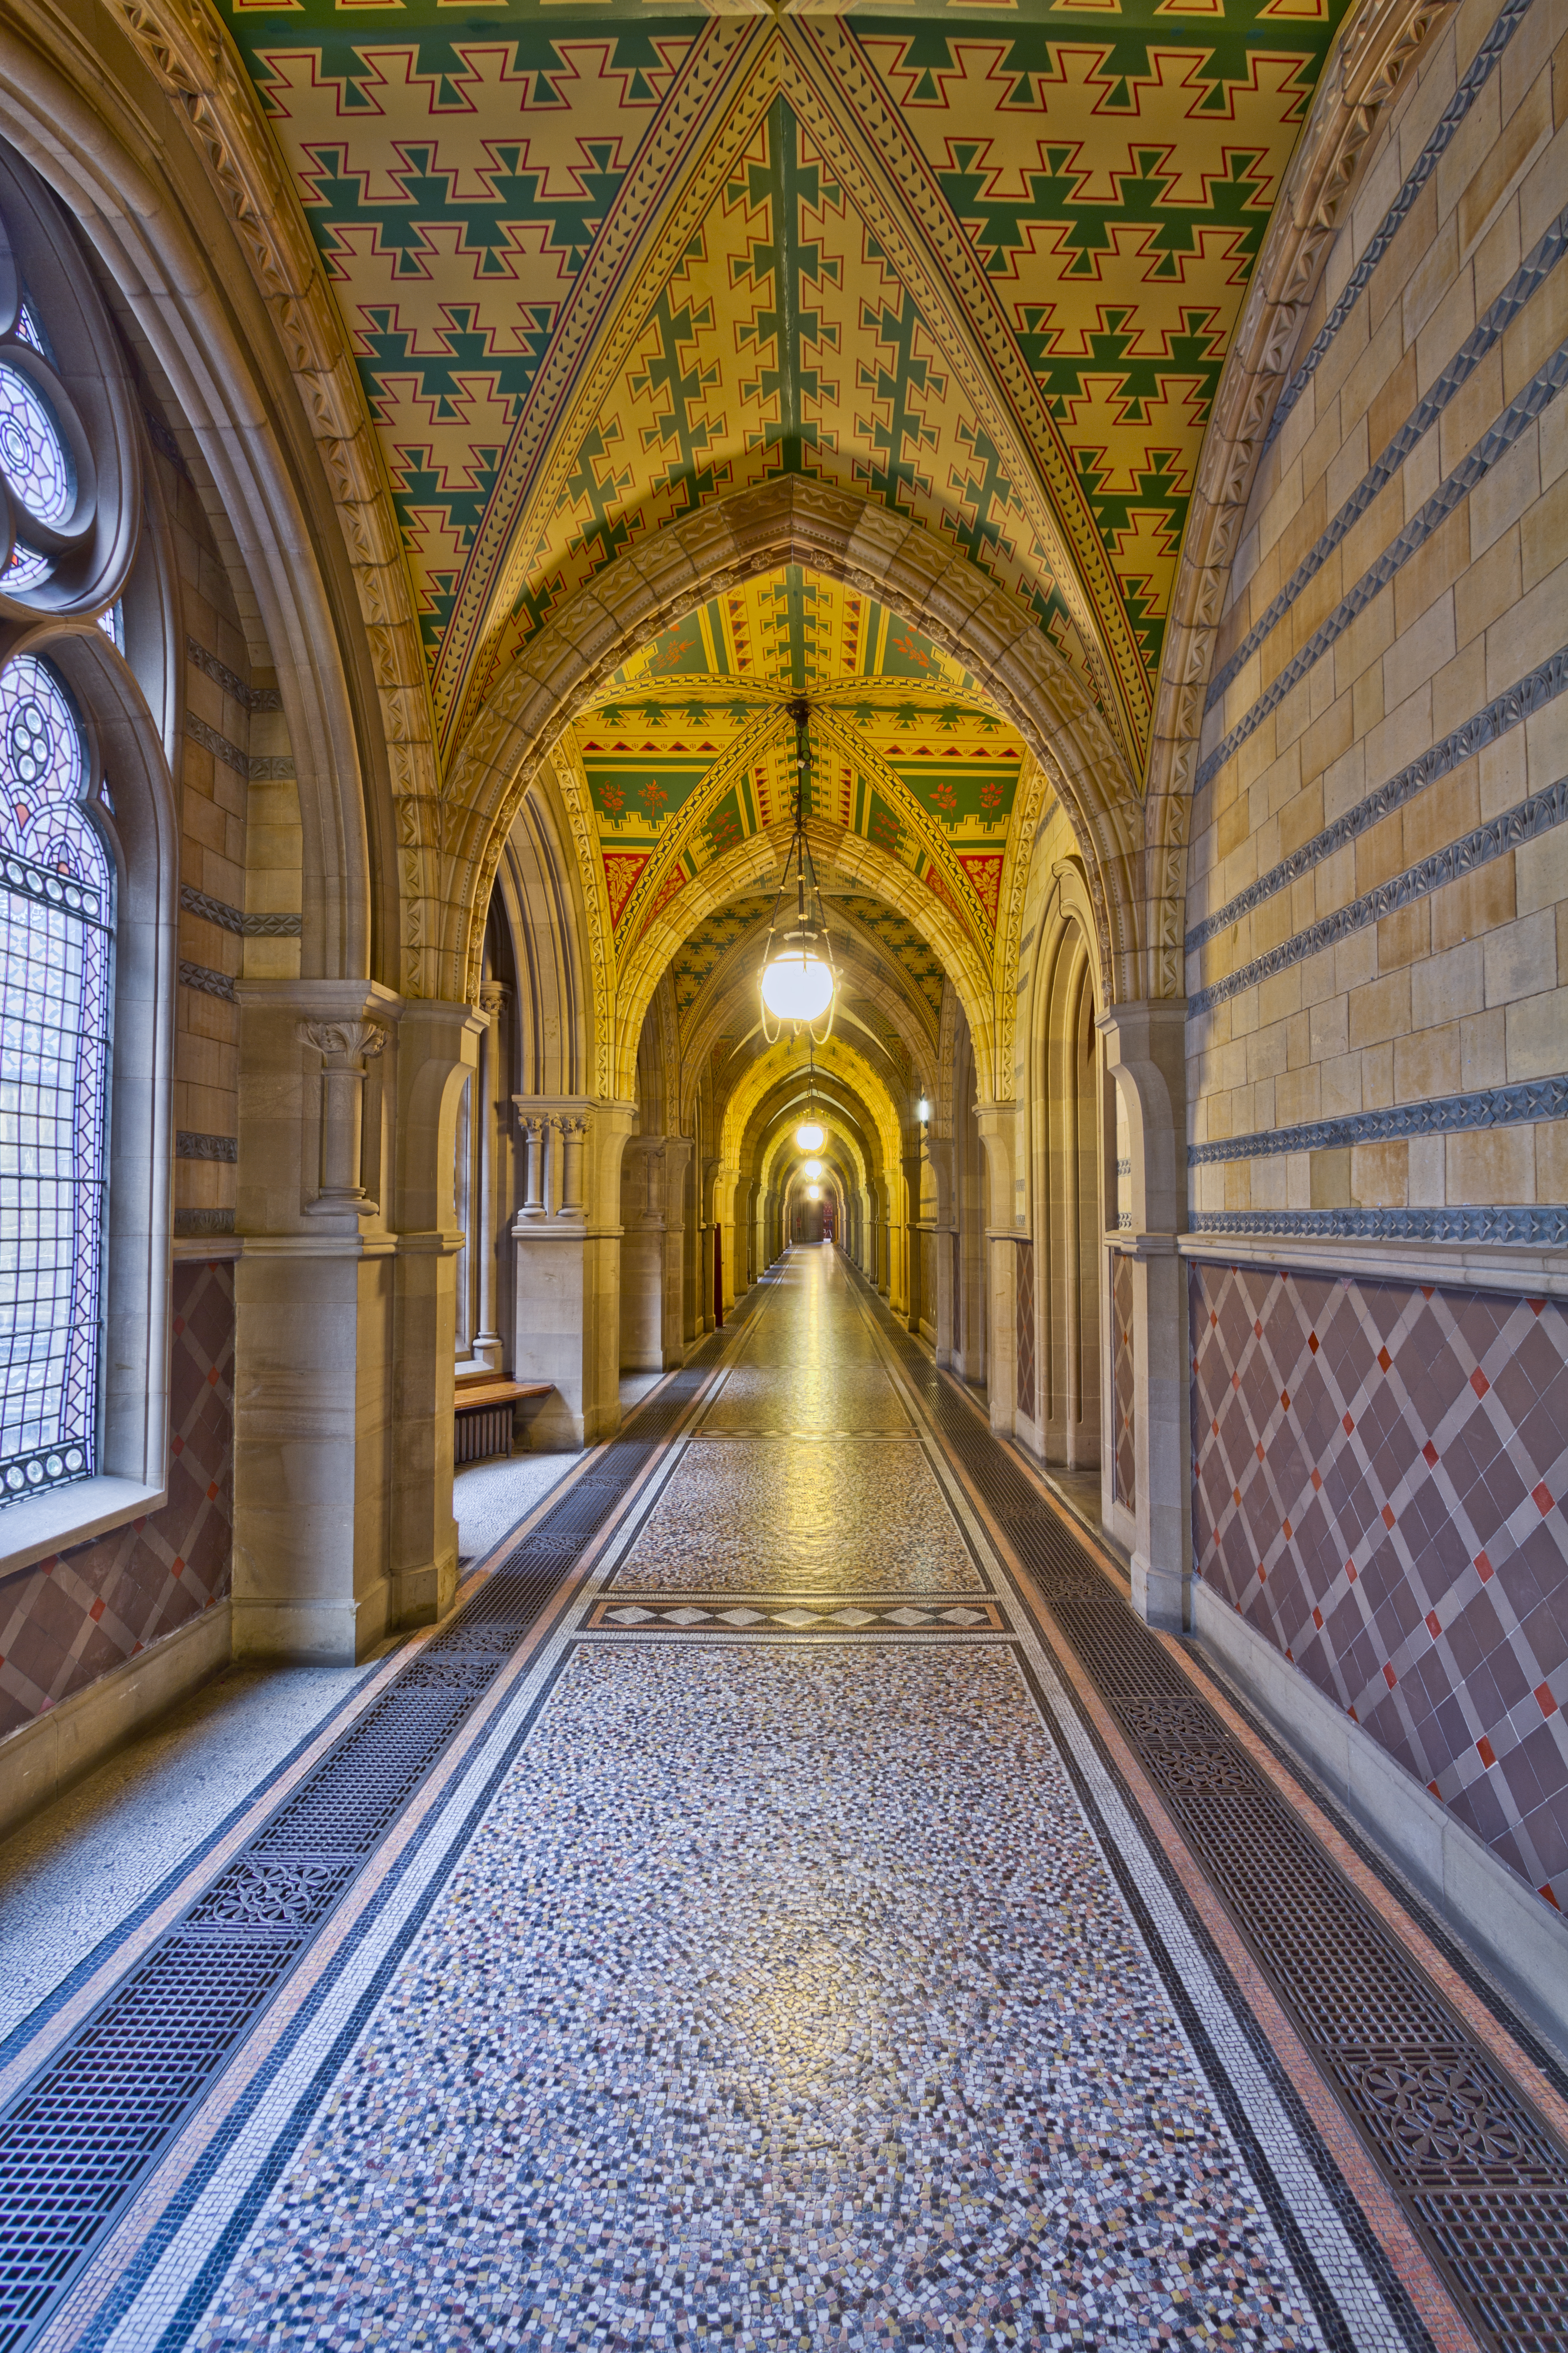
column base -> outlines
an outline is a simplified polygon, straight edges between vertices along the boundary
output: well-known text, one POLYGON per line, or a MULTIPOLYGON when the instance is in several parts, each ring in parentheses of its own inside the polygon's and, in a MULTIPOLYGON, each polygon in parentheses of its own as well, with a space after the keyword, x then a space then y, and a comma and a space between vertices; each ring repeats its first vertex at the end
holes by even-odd
POLYGON ((233 1651, 235 1659, 263 1658, 311 1665, 353 1665, 375 1648, 389 1630, 390 1580, 384 1580, 360 1601, 277 1598, 235 1594, 232 1603, 233 1651))
POLYGON ((1131 1597, 1132 1607, 1149 1626, 1158 1630, 1178 1633, 1189 1632, 1192 1621, 1191 1577, 1184 1573, 1153 1567, 1145 1555, 1134 1548, 1131 1557, 1131 1597))

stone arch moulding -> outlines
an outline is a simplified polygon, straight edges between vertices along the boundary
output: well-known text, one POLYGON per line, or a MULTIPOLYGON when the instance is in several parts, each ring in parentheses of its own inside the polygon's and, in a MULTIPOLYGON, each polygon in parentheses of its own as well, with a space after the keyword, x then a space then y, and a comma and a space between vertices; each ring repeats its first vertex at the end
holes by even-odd
POLYGON ((1314 96, 1233 336, 1200 456, 1163 651, 1144 802, 1148 876, 1146 989, 1124 994, 1178 998, 1183 995, 1186 843, 1205 694, 1234 560, 1268 428, 1349 194, 1380 120, 1433 28, 1458 0, 1364 0, 1348 15, 1314 96))
MULTIPOLYGON (((458 749, 447 785, 447 836, 453 846, 439 986, 455 999, 472 995, 485 907, 500 849, 518 801, 578 710, 646 640, 710 597, 789 562, 825 573, 896 608, 967 670, 1028 747, 1066 810, 1095 888, 1100 955, 1117 997, 1131 993, 1139 978, 1142 817, 1132 779, 1109 730, 1072 672, 1017 600, 919 524, 839 490, 791 475, 714 502, 624 553, 568 601, 506 670, 458 749)), ((592 854, 587 808, 574 828, 582 855, 592 854)))
POLYGON ((47 5, 0 25, 0 79, 7 137, 65 204, 127 303, 169 384, 225 509, 239 531, 281 691, 300 786, 307 872, 321 879, 305 895, 304 964, 321 977, 361 977, 384 965, 387 980, 411 995, 434 995, 423 944, 439 836, 433 731, 417 625, 390 493, 362 388, 302 209, 226 29, 205 0, 105 0, 110 25, 87 81, 79 34, 47 5), (153 113, 165 125, 166 169, 155 186, 145 164, 153 113))
MULTIPOLYGON (((854 881, 918 926, 939 955, 950 984, 963 998, 968 1017, 989 1058, 996 1039, 994 992, 977 947, 958 919, 897 860, 858 836, 845 833, 835 841, 814 841, 818 874, 826 886, 844 878, 854 881)), ((617 1009, 616 1073, 622 1074, 658 976, 689 931, 746 883, 775 880, 782 863, 788 828, 751 837, 704 869, 665 913, 655 916, 628 955, 619 983, 621 1002, 617 1009)))

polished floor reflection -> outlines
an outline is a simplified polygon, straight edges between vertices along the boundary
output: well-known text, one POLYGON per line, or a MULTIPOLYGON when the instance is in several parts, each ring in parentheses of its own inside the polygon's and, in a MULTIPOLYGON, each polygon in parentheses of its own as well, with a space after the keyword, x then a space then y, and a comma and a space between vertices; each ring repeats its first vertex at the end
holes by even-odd
MULTIPOLYGON (((1161 1844, 1026 1581, 992 1539, 982 1492, 965 1489, 870 1297, 826 1248, 792 1253, 751 1298, 688 1415, 658 1441, 629 1502, 530 1637, 446 1632, 356 1685, 350 1714, 389 1684, 440 1696, 483 1657, 509 1662, 193 2114, 39 2340, 53 2353, 249 2353, 257 2348, 1145 2348, 1160 2345, 1431 2353, 1430 2280, 1393 2262, 1387 2198, 1315 2086, 1281 2062, 1237 1958, 1188 1900, 1191 1862, 1161 1844)), ((62 2033, 91 1995, 88 1957, 51 1998, 62 2033)), ((252 1821, 286 1805, 306 1757, 253 1793, 252 1821)), ((126 1929, 127 1954, 164 1918, 150 1905, 126 1929)), ((224 1866, 223 1825, 192 1869, 224 1866)))

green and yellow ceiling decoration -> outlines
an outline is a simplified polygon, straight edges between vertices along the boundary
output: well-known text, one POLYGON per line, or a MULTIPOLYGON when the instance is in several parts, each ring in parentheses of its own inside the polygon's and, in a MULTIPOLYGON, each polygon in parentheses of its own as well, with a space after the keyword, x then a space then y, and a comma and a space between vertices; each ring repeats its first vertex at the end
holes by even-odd
MULTIPOLYGON (((969 5, 685 14, 634 0, 219 3, 266 106, 342 305, 393 486, 425 634, 435 719, 448 760, 495 681, 561 602, 628 547, 709 501, 777 474, 809 474, 913 518, 1011 593, 1081 678, 1141 774, 1175 565, 1202 436, 1241 298, 1344 0, 1028 0, 993 14, 969 5)), ((778 778, 737 739, 745 720, 714 715, 701 733, 719 752, 669 752, 669 795, 694 790, 679 763, 738 754, 731 821, 760 822, 778 778)), ((681 676, 725 679, 738 712, 752 676, 731 635, 722 665, 681 676)), ((956 800, 978 816, 978 736, 963 736, 977 765, 956 800)), ((816 657, 853 659, 819 634, 816 657)))
POLYGON ((808 818, 816 828, 855 833, 902 864, 963 923, 988 969, 993 958, 1009 826, 1027 756, 1018 737, 985 703, 973 681, 895 612, 835 581, 792 565, 710 601, 652 642, 574 722, 568 749, 591 797, 618 959, 623 964, 645 930, 704 868, 752 837, 788 824, 800 771, 793 705, 808 707, 808 818))

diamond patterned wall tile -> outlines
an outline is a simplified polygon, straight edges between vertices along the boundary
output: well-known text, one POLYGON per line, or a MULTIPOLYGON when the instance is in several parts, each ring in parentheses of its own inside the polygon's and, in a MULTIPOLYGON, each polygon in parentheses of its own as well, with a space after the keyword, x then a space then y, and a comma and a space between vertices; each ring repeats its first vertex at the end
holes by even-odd
POLYGON ((1568 1314, 1554 1302, 1195 1262, 1191 1269, 1194 1560, 1199 1575, 1550 1902, 1568 1908, 1568 1314))
POLYGON ((1136 1476, 1134 1445, 1133 1281, 1131 1259, 1117 1252, 1112 1258, 1111 1289, 1112 1333, 1113 1462, 1116 1501, 1130 1513, 1136 1509, 1136 1476))
POLYGON ((0 1736, 17 1729, 173 1631, 225 1596, 229 1588, 232 1528, 234 1286, 231 1264, 180 1264, 174 1269, 170 1453, 164 1508, 72 1551, 55 1556, 0 1585, 0 1736))

